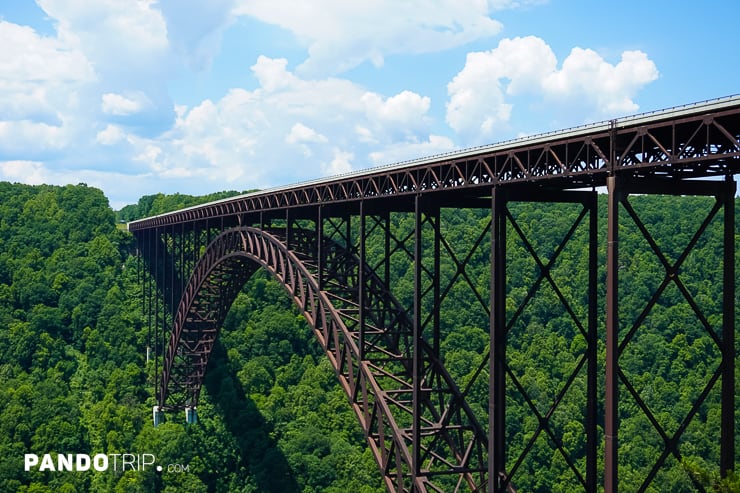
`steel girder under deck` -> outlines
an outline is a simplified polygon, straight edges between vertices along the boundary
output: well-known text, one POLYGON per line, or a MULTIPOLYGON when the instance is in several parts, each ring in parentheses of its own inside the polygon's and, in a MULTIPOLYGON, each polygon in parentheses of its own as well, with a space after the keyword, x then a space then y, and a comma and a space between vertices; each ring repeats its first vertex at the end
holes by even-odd
MULTIPOLYGON (((686 178, 729 177, 740 172, 740 99, 734 97, 725 102, 618 120, 591 128, 553 134, 411 163, 238 197, 130 223, 154 279, 145 282, 145 297, 153 325, 168 335, 177 316, 181 341, 166 351, 175 367, 167 372, 168 381, 178 381, 176 393, 201 383, 212 341, 229 305, 257 262, 238 254, 201 271, 198 285, 184 281, 196 269, 204 246, 230 228, 249 223, 265 230, 276 217, 285 231, 259 251, 276 259, 273 270, 289 289, 305 285, 298 299, 301 308, 315 310, 316 331, 366 431, 390 490, 429 490, 457 475, 456 486, 494 490, 512 489, 527 460, 528 444, 513 454, 505 433, 507 401, 513 392, 539 423, 536 433, 550 442, 576 480, 587 491, 595 491, 594 467, 600 450, 595 450, 592 413, 595 375, 592 330, 594 317, 591 302, 586 322, 558 293, 559 285, 550 272, 557 255, 545 257, 534 248, 527 248, 540 273, 526 299, 533 297, 543 284, 558 296, 589 347, 578 358, 579 366, 561 385, 557 397, 544 409, 533 399, 505 355, 518 315, 506 312, 507 228, 527 246, 526 234, 508 209, 508 203, 530 199, 549 189, 547 201, 566 201, 564 189, 609 184, 606 315, 605 450, 604 486, 609 493, 617 491, 619 404, 629 400, 645 417, 664 447, 641 487, 647 490, 666 461, 681 461, 681 439, 711 392, 721 392, 721 475, 734 468, 735 432, 735 351, 734 192, 715 182, 694 182, 686 178), (443 246, 438 207, 465 207, 469 197, 486 200, 493 219, 490 228, 491 282, 490 309, 489 422, 481 428, 465 405, 468 389, 449 384, 439 358, 439 310, 424 308, 444 301, 446 289, 440 278, 439 257, 443 246), (679 427, 669 430, 650 408, 631 378, 618 365, 666 288, 681 293, 703 329, 713 339, 721 361, 679 427), (681 257, 671 260, 659 250, 626 198, 633 193, 656 193, 715 196, 725 218, 721 329, 709 323, 707 315, 681 284, 681 257), (619 332, 619 274, 617 210, 626 210, 665 269, 667 275, 634 324, 619 332), (587 458, 570 457, 561 445, 552 412, 585 368, 590 383, 586 405, 587 458), (387 289, 392 281, 388 274, 391 255, 413 262, 415 301, 399 310, 392 297, 373 285, 375 277, 387 289), (414 214, 414 233, 394 237, 388 214, 391 209, 414 214), (379 228, 385 238, 385 260, 375 265, 367 258, 365 239, 379 228), (333 237, 319 242, 298 230, 300 221, 313 221, 314 238, 333 237), (304 270, 285 267, 295 257, 304 270), (487 466, 479 464, 481 453, 489 458, 487 466), (427 231, 433 231, 433 246, 428 246, 427 231), (432 399, 429 391, 446 387, 432 399)), ((197 403, 197 391, 166 402, 164 392, 158 396, 164 406, 182 407, 197 403)), ((454 260, 457 279, 469 280, 463 256, 454 260)), ((163 353, 166 341, 154 336, 154 355, 163 353)), ((591 259, 596 240, 590 232, 591 259)), ((592 223, 593 210, 582 201, 592 223)), ((589 259, 589 275, 597 271, 589 259)), ((488 301, 473 289, 473 296, 488 301)))

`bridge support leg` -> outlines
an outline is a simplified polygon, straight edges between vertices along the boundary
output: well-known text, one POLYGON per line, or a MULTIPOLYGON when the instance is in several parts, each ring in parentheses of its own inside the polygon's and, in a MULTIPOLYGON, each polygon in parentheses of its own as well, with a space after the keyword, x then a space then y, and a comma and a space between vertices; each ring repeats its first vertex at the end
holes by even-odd
POLYGON ((185 411, 186 423, 189 424, 196 424, 197 422, 197 412, 195 407, 185 407, 185 411))
POLYGON ((489 381, 489 492, 515 491, 518 478, 532 470, 525 472, 537 443, 549 443, 553 452, 561 456, 571 475, 571 487, 588 492, 597 492, 597 460, 598 456, 597 409, 597 262, 598 256, 597 197, 595 192, 532 190, 508 190, 494 189, 492 201, 491 298, 489 381), (556 377, 551 381, 553 393, 544 401, 527 387, 522 376, 527 370, 507 362, 507 352, 518 345, 531 329, 523 314, 538 296, 547 296, 546 289, 558 300, 554 308, 562 313, 571 326, 566 329, 553 325, 550 330, 572 330, 568 337, 582 337, 586 344, 584 349, 573 354, 575 365, 570 375, 556 377), (543 249, 531 240, 532 234, 524 223, 519 224, 508 203, 528 202, 563 204, 573 215, 568 229, 555 227, 551 234, 561 239, 552 250, 543 249), (516 251, 507 252, 507 244, 513 241, 520 243, 538 273, 530 286, 513 286, 528 291, 515 310, 507 310, 507 300, 510 305, 515 299, 507 299, 507 256, 516 251), (568 284, 569 275, 558 268, 561 254, 573 238, 584 234, 589 244, 588 257, 585 267, 588 271, 586 285, 572 286, 566 292, 560 284, 568 284), (585 421, 581 456, 574 455, 564 444, 556 416, 563 403, 570 400, 583 410, 585 421), (520 451, 515 444, 507 442, 506 419, 507 399, 517 402, 539 423, 520 451), (574 300, 565 293, 580 292, 588 302, 587 311, 579 315, 574 308, 574 300), (585 385, 585 399, 572 401, 578 393, 571 390, 578 385, 585 385), (509 227, 513 238, 507 239, 509 227))
POLYGON ((421 406, 423 379, 424 374, 421 345, 422 339, 421 303, 422 293, 422 230, 423 224, 421 198, 420 194, 415 196, 415 218, 414 259, 414 305, 413 328, 413 370, 412 374, 413 384, 412 396, 413 412, 412 437, 413 448, 412 463, 412 484, 416 485, 420 481, 421 469, 421 443, 422 410, 421 406))
POLYGON ((607 178, 608 201, 607 210, 607 266, 606 289, 606 346, 605 405, 605 464, 604 483, 605 493, 616 493, 618 481, 617 465, 618 443, 618 410, 617 406, 618 400, 617 374, 618 332, 619 323, 618 306, 618 213, 621 192, 618 187, 616 175, 607 178))
POLYGON ((164 421, 164 412, 158 407, 160 406, 153 406, 153 426, 156 427, 164 421))
MULTIPOLYGON (((683 462, 682 439, 712 391, 721 394, 721 423, 718 438, 720 442, 720 474, 725 475, 734 468, 735 398, 735 230, 734 204, 735 184, 729 177, 726 182, 648 178, 634 179, 612 176, 607 179, 608 197, 607 292, 606 297, 605 464, 604 480, 605 493, 616 493, 618 489, 619 444, 617 438, 620 418, 646 420, 651 426, 657 453, 655 462, 644 469, 645 475, 638 491, 647 491, 670 460, 679 464, 683 462), (708 381, 691 403, 691 409, 674 424, 661 418, 639 386, 639 379, 618 364, 620 357, 629 351, 630 343, 651 329, 649 317, 669 290, 696 316, 696 323, 684 324, 683 331, 699 329, 712 339, 721 362, 708 381), (630 194, 712 197, 716 200, 707 215, 680 252, 665 253, 635 209, 629 199, 630 194), (620 281, 620 267, 629 272, 628 254, 622 267, 619 261, 619 209, 623 209, 630 220, 621 226, 636 227, 663 269, 663 279, 656 287, 637 317, 620 324, 618 285, 629 287, 629 273, 620 281), (713 237, 722 239, 715 242, 723 249, 722 280, 716 279, 723 287, 721 312, 713 312, 711 306, 702 306, 684 281, 685 261, 696 248, 702 238, 708 242, 713 237), (620 417, 619 390, 624 390, 622 413, 620 417), (712 319, 721 314, 722 326, 714 326, 712 319), (722 234, 718 234, 720 217, 724 221, 722 234), (721 377, 722 385, 715 385, 721 377)), ((686 476, 700 492, 705 488, 692 474, 686 476)), ((653 330, 668 330, 665 326, 653 330)), ((668 332, 662 337, 669 337, 673 334, 668 332)))
POLYGON ((491 268, 491 314, 489 374, 489 432, 488 493, 498 493, 505 476, 505 444, 506 440, 505 423, 506 381, 505 377, 506 335, 506 277, 505 273, 506 251, 506 235, 505 190, 494 187, 492 197, 491 268))
POLYGON ((736 185, 731 175, 726 180, 726 188, 724 194, 724 227, 723 318, 722 337, 723 346, 722 363, 723 367, 722 382, 722 408, 720 473, 722 477, 726 477, 728 472, 734 470, 735 456, 735 428, 736 424, 735 413, 735 308, 736 296, 735 247, 735 201, 736 185))

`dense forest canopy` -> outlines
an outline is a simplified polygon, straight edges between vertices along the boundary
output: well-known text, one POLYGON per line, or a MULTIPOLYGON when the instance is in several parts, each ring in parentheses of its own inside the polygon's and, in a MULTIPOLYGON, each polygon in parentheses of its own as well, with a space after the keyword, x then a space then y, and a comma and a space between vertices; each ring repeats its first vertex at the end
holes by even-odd
MULTIPOLYGON (((83 185, 59 187, 0 183, 0 330, 6 331, 0 342, 0 491, 37 492, 180 492, 384 492, 380 475, 345 397, 309 328, 278 284, 260 271, 249 280, 233 305, 220 334, 201 397, 198 424, 186 426, 184 416, 171 416, 155 430, 152 424, 154 362, 145 360, 149 333, 132 236, 115 224, 237 194, 232 192, 201 197, 155 195, 115 213, 101 191, 83 185), (158 463, 188 465, 187 472, 146 470, 67 472, 24 470, 24 454, 155 454, 158 463)), ((672 284, 664 290, 621 356, 620 367, 667 434, 675 433, 720 362, 719 350, 678 288, 672 284)), ((488 345, 488 319, 479 300, 489 297, 487 210, 444 210, 441 223, 454 256, 467 259, 466 277, 457 275, 456 265, 447 258, 439 267, 450 285, 440 309, 442 358, 451 374, 462 384, 473 380, 488 345), (468 252, 482 234, 484 246, 468 252)), ((507 360, 536 409, 546 409, 584 352, 584 342, 553 288, 545 284, 512 324, 507 360)), ((670 456, 647 491, 695 492, 690 474, 709 488, 718 481, 719 387, 711 391, 680 439, 681 462, 670 456)), ((664 253, 674 262, 710 208, 712 200, 703 198, 633 197, 631 201, 664 253)), ((625 221, 621 231, 622 333, 626 333, 664 277, 660 260, 653 256, 637 228, 625 221)), ((651 422, 622 388, 619 462, 622 492, 637 490, 664 447, 651 422)), ((706 310, 709 324, 716 330, 721 326, 721 216, 713 220, 681 267, 681 277, 693 299, 706 310)), ((511 204, 511 213, 539 256, 549 258, 578 211, 569 206, 511 204)), ((571 491, 575 480, 548 438, 542 433, 516 474, 518 492, 571 491)), ((553 278, 580 318, 586 280, 587 236, 580 227, 550 270, 553 278)), ((583 467, 583 397, 586 374, 579 372, 552 418, 552 425, 579 468, 583 467)), ((513 318, 539 270, 510 224, 507 310, 513 318)), ((507 424, 512 458, 519 453, 538 427, 528 403, 514 387, 507 399, 507 424)), ((405 303, 413 293, 413 271, 405 254, 398 255, 393 266, 394 295, 405 303)), ((486 420, 487 386, 471 385, 470 404, 486 420)), ((398 232, 411 226, 409 218, 401 213, 394 218, 398 232)), ((604 271, 599 271, 599 290, 603 301, 604 271)), ((604 238, 600 239, 600 265, 604 265, 604 238)), ((739 491, 734 478, 722 487, 739 491)), ((603 340, 602 315, 598 327, 603 340)))
POLYGON ((214 193, 202 196, 194 196, 183 194, 174 194, 168 195, 160 193, 155 195, 147 195, 140 198, 137 204, 128 205, 116 212, 116 216, 119 222, 128 222, 137 219, 154 216, 204 203, 220 200, 250 192, 251 190, 246 192, 228 191, 214 193))

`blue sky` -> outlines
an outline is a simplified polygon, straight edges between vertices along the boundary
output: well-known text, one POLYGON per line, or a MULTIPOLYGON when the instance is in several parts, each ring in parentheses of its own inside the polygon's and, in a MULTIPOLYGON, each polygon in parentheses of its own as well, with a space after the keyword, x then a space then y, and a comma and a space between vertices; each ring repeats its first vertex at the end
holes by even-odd
POLYGON ((740 5, 736 0, 698 2, 626 0, 611 3, 578 0, 378 0, 355 2, 344 0, 94 0, 4 0, 0 8, 0 180, 33 184, 85 183, 102 189, 116 209, 154 192, 202 194, 223 190, 242 190, 282 185, 562 128, 740 93, 737 57, 740 35, 736 26, 740 5))

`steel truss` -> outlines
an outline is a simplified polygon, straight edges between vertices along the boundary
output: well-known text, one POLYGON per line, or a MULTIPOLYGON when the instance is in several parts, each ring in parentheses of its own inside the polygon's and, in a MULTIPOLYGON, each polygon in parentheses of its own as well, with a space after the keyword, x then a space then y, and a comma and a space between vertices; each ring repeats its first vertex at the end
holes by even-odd
MULTIPOLYGON (((365 214, 361 205, 358 228, 352 226, 352 217, 330 218, 324 228, 324 290, 337 308, 350 332, 355 335, 361 360, 367 362, 393 414, 398 436, 404 437, 401 447, 404 473, 399 475, 398 459, 390 448, 376 456, 392 491, 443 491, 436 483, 440 476, 455 476, 451 487, 479 488, 485 469, 485 432, 464 399, 462 393, 445 369, 439 357, 439 350, 420 333, 421 325, 413 321, 419 318, 398 302, 390 291, 390 259, 395 255, 407 256, 409 263, 418 266, 423 263, 421 254, 410 252, 405 245, 428 224, 438 224, 438 212, 427 215, 419 211, 415 215, 414 227, 397 238, 390 221, 389 210, 377 215, 365 214), (366 246, 370 237, 379 238, 385 247, 383 252, 368 255, 366 246)), ((367 435, 374 436, 373 428, 365 428, 367 435)), ((372 422, 372 416, 364 416, 365 422, 372 422)), ((421 278, 415 270, 415 279, 421 278)), ((415 314, 419 305, 414 303, 415 314)))
MULTIPOLYGON (((721 390, 720 471, 723 477, 734 468, 735 412, 735 219, 734 213, 735 183, 729 175, 724 182, 712 181, 670 181, 655 179, 638 181, 615 176, 608 179, 608 239, 606 317, 606 351, 605 492, 616 492, 618 487, 618 437, 620 404, 629 401, 644 415, 663 444, 662 451, 650 469, 638 491, 642 492, 647 490, 665 462, 671 456, 680 462, 682 458, 680 444, 681 438, 720 379, 721 390), (646 319, 655 308, 661 296, 670 286, 674 286, 696 316, 698 326, 711 337, 721 357, 721 361, 685 416, 673 433, 662 424, 642 394, 620 367, 619 362, 638 331, 644 330, 646 319), (690 195, 715 197, 715 203, 676 260, 672 260, 664 253, 629 201, 630 194, 690 195), (624 210, 636 226, 665 271, 664 277, 634 321, 621 320, 619 307, 620 275, 619 245, 620 209, 624 210), (720 328, 712 325, 707 307, 703 308, 684 283, 681 276, 682 266, 713 220, 719 216, 723 210, 723 271, 722 280, 723 296, 720 328), (621 398, 620 388, 626 390, 626 396, 621 398)), ((706 490, 693 476, 688 476, 700 492, 706 490)))
POLYGON ((592 126, 224 200, 128 224, 150 275, 143 278, 143 294, 150 325, 159 405, 167 410, 195 407, 216 334, 242 285, 257 268, 264 268, 281 281, 308 321, 333 366, 366 435, 389 491, 514 491, 538 445, 546 444, 563 464, 574 490, 617 492, 619 408, 627 402, 645 418, 662 443, 662 451, 646 474, 640 492, 650 488, 666 462, 682 460, 682 439, 712 391, 721 393, 720 473, 735 469, 735 291, 734 174, 740 173, 740 96, 718 102, 623 119, 592 126), (620 366, 666 289, 681 293, 721 360, 682 421, 673 429, 666 428, 632 378, 620 366), (565 316, 574 335, 585 342, 582 350, 574 350, 572 372, 554 380, 547 399, 537 396, 506 350, 518 342, 529 308, 546 297, 565 316), (714 196, 717 203, 677 259, 663 253, 629 200, 631 193, 714 196), (620 324, 619 285, 627 280, 619 274, 619 209, 629 217, 666 273, 635 321, 620 324), (684 285, 680 269, 708 225, 722 213, 724 223, 721 327, 684 285), (467 378, 453 377, 445 366, 444 337, 457 329, 441 315, 453 292, 466 291, 470 310, 489 334, 488 352, 467 378), (571 228, 551 234, 559 240, 550 251, 541 252, 513 211, 517 202, 564 203, 579 210, 571 228), (600 339, 597 332, 598 244, 595 193, 569 191, 608 184, 605 335, 600 339), (589 235, 588 278, 583 304, 577 306, 558 267, 562 254, 576 235, 589 235), (451 242, 443 211, 448 207, 491 211, 462 252, 451 242), (566 448, 556 413, 584 387, 582 452, 566 448), (536 273, 530 286, 506 285, 513 264, 508 241, 520 245, 536 273), (525 409, 537 424, 534 434, 523 440, 508 433, 512 405, 525 409), (480 273, 471 271, 482 255, 490 262, 490 289, 480 293, 480 273), (488 393, 488 410, 474 408, 471 396, 484 387, 488 393), (598 366, 598 343, 606 342, 604 367, 598 366), (596 471, 604 444, 604 473, 596 471), (725 182, 695 180, 704 177, 727 177, 725 182), (598 375, 605 372, 604 389, 597 388, 598 375), (603 418, 603 440, 596 431, 603 418))
POLYGON ((489 416, 490 424, 489 469, 494 480, 490 482, 488 491, 492 493, 512 490, 517 481, 517 473, 541 435, 545 436, 553 448, 560 453, 573 477, 572 484, 574 490, 597 492, 597 329, 597 201, 595 192, 564 192, 532 194, 495 189, 492 201, 493 233, 491 252, 491 302, 490 373, 489 416), (557 391, 552 402, 537 403, 521 380, 522 373, 512 366, 505 351, 512 343, 512 332, 527 307, 543 289, 543 285, 548 285, 573 324, 575 334, 583 337, 587 347, 582 353, 573 355, 577 362, 571 373, 562 381, 553 383, 557 391), (536 250, 510 210, 509 204, 515 202, 568 203, 580 205, 581 209, 569 230, 560 232, 562 237, 548 258, 543 258, 536 250), (584 314, 578 316, 571 300, 564 295, 553 273, 560 255, 579 228, 584 228, 588 236, 589 250, 587 263, 589 272, 585 296, 587 307, 584 314), (555 425, 553 416, 578 377, 586 380, 586 398, 580 405, 583 411, 585 437, 583 449, 586 456, 575 456, 564 448, 560 431, 555 425), (514 310, 507 309, 507 234, 513 232, 535 264, 537 275, 531 286, 524 286, 526 294, 514 310), (516 394, 538 421, 537 431, 518 449, 514 449, 506 417, 507 403, 513 399, 516 394))
POLYGON ((131 228, 147 228, 258 212, 380 198, 392 199, 401 196, 472 191, 485 194, 493 187, 537 182, 553 188, 559 187, 570 188, 604 184, 607 177, 615 173, 637 176, 653 175, 685 178, 723 175, 740 172, 740 97, 734 96, 721 101, 610 121, 593 125, 420 160, 324 180, 245 195, 130 223, 131 228))
MULTIPOLYGON (((430 344, 420 332, 429 322, 417 323, 386 288, 385 281, 363 260, 365 247, 360 246, 360 256, 355 255, 349 217, 325 219, 322 230, 328 233, 320 243, 316 241, 316 229, 301 227, 291 220, 283 230, 266 225, 262 229, 238 227, 226 230, 211 243, 196 266, 178 307, 164 358, 159 394, 160 409, 181 409, 195 406, 216 334, 240 288, 258 266, 265 268, 284 284, 314 330, 349 397, 391 491, 450 491, 436 484, 440 477, 453 477, 441 482, 456 489, 477 490, 485 484, 487 439, 483 428, 466 402, 463 393, 446 371, 439 357, 438 315, 434 318, 437 343, 430 344), (311 254, 320 249, 322 253, 317 263, 311 254), (320 277, 324 290, 318 290, 320 277)), ((384 234, 386 245, 396 244, 384 253, 379 265, 387 272, 390 259, 397 252, 409 253, 404 246, 408 235, 398 240, 390 229, 389 214, 384 219, 361 214, 362 231, 360 245, 365 245, 368 235, 384 234)), ((431 223, 439 243, 439 210, 427 217, 418 209, 412 235, 419 236, 424 225, 431 223)))

